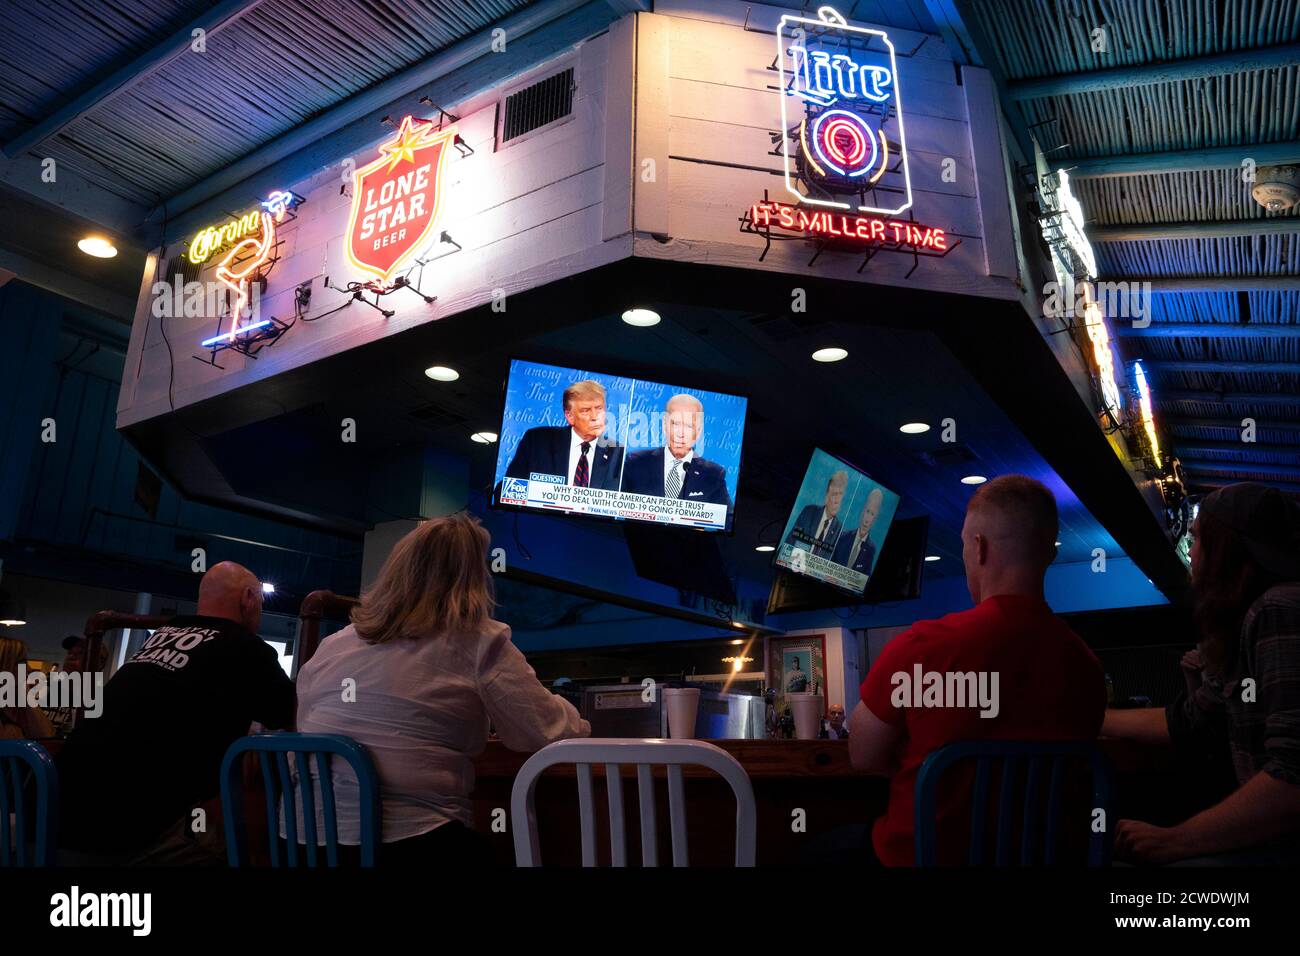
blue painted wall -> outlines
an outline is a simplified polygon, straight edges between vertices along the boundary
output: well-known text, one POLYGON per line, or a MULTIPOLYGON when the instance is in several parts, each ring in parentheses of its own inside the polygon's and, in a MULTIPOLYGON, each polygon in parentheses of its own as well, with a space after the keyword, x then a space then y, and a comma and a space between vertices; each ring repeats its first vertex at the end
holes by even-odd
POLYGON ((141 457, 115 430, 116 409, 127 331, 53 295, 15 281, 0 287, 0 340, 16 345, 0 351, 0 526, 0 542, 10 571, 71 580, 189 597, 198 577, 190 572, 192 547, 204 547, 208 565, 227 559, 238 561, 277 586, 276 609, 296 612, 298 598, 322 586, 348 594, 356 591, 360 573, 361 542, 186 500, 164 482, 154 516, 135 500, 141 457), (40 421, 54 418, 56 442, 42 442, 40 421))

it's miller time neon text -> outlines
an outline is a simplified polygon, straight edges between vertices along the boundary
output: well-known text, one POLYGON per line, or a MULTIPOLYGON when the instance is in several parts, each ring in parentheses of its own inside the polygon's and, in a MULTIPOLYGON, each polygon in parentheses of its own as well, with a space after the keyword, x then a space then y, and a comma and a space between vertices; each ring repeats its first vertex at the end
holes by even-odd
POLYGON ((909 222, 823 210, 812 210, 768 200, 754 204, 750 211, 751 221, 756 229, 775 228, 819 237, 930 249, 942 252, 948 249, 947 235, 944 229, 909 222))

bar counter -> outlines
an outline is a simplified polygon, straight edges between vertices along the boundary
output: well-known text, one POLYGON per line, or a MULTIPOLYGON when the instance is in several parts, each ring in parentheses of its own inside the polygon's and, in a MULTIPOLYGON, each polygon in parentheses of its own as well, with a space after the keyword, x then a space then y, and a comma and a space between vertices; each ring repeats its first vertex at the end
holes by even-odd
MULTIPOLYGON (((758 811, 757 865, 798 865, 816 838, 840 827, 868 824, 886 810, 888 780, 858 773, 851 767, 847 740, 711 740, 738 760, 751 779, 758 811)), ((1116 779, 1115 820, 1125 817, 1173 823, 1198 809, 1190 796, 1199 782, 1185 773, 1168 747, 1151 747, 1124 740, 1103 737, 1098 743, 1111 764, 1116 779)), ((685 767, 688 839, 691 865, 730 865, 734 851, 735 802, 728 784, 709 770, 685 767)), ((542 775, 536 789, 536 812, 544 865, 580 865, 579 819, 576 775, 572 767, 553 767, 542 775)), ((512 784, 528 755, 512 752, 494 739, 476 761, 477 784, 472 796, 477 830, 489 838, 501 865, 513 865, 513 834, 493 831, 493 819, 508 820, 512 784)), ((622 772, 628 859, 635 866, 640 862, 639 812, 634 767, 625 765, 622 772)), ((593 766, 598 862, 608 865, 608 812, 603 766, 593 766)), ((665 777, 661 767, 656 774, 656 826, 660 865, 672 860, 665 777)))
MULTIPOLYGON (((757 805, 758 865, 793 865, 813 837, 839 827, 867 822, 882 813, 887 800, 887 781, 855 772, 850 765, 847 740, 769 740, 709 740, 736 758, 750 777, 757 805)), ((689 856, 692 865, 731 865, 734 852, 735 801, 728 784, 709 770, 685 767, 689 856)), ((572 767, 554 767, 543 774, 536 787, 536 807, 542 859, 546 865, 578 865, 580 861, 579 821, 576 776, 572 767)), ((512 834, 492 831, 493 812, 499 807, 508 810, 512 783, 528 755, 510 751, 492 740, 476 762, 477 785, 473 795, 477 829, 490 838, 502 865, 513 864, 512 834)), ((634 766, 625 766, 622 773, 629 862, 640 863, 639 810, 634 766)), ((665 773, 657 771, 655 800, 660 864, 672 860, 665 773)), ((608 863, 608 814, 603 766, 593 767, 599 862, 608 863)))

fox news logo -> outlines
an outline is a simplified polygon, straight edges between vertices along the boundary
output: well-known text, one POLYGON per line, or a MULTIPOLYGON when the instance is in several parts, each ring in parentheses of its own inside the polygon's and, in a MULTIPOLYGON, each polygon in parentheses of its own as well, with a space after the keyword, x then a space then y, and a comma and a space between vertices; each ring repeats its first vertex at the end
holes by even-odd
POLYGON ((507 504, 525 505, 527 501, 528 482, 523 479, 507 477, 503 479, 501 490, 500 501, 507 504))

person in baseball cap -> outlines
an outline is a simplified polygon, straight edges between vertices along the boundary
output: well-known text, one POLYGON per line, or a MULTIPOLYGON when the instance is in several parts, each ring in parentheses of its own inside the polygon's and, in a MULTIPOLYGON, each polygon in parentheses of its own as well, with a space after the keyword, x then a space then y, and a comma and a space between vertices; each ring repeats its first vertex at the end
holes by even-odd
POLYGON ((1300 502, 1275 488, 1257 483, 1239 483, 1219 489, 1202 499, 1192 534, 1192 587, 1200 639, 1197 650, 1204 677, 1198 687, 1163 710, 1108 711, 1102 733, 1197 750, 1227 738, 1238 789, 1216 805, 1173 827, 1161 827, 1135 820, 1120 820, 1116 827, 1115 854, 1139 863, 1193 865, 1300 865, 1300 502))
MULTIPOLYGON (((66 672, 81 671, 85 669, 88 641, 85 636, 69 635, 60 643, 66 653, 61 670, 66 672)), ((98 656, 98 666, 92 670, 102 670, 107 660, 107 648, 101 643, 98 656)))

